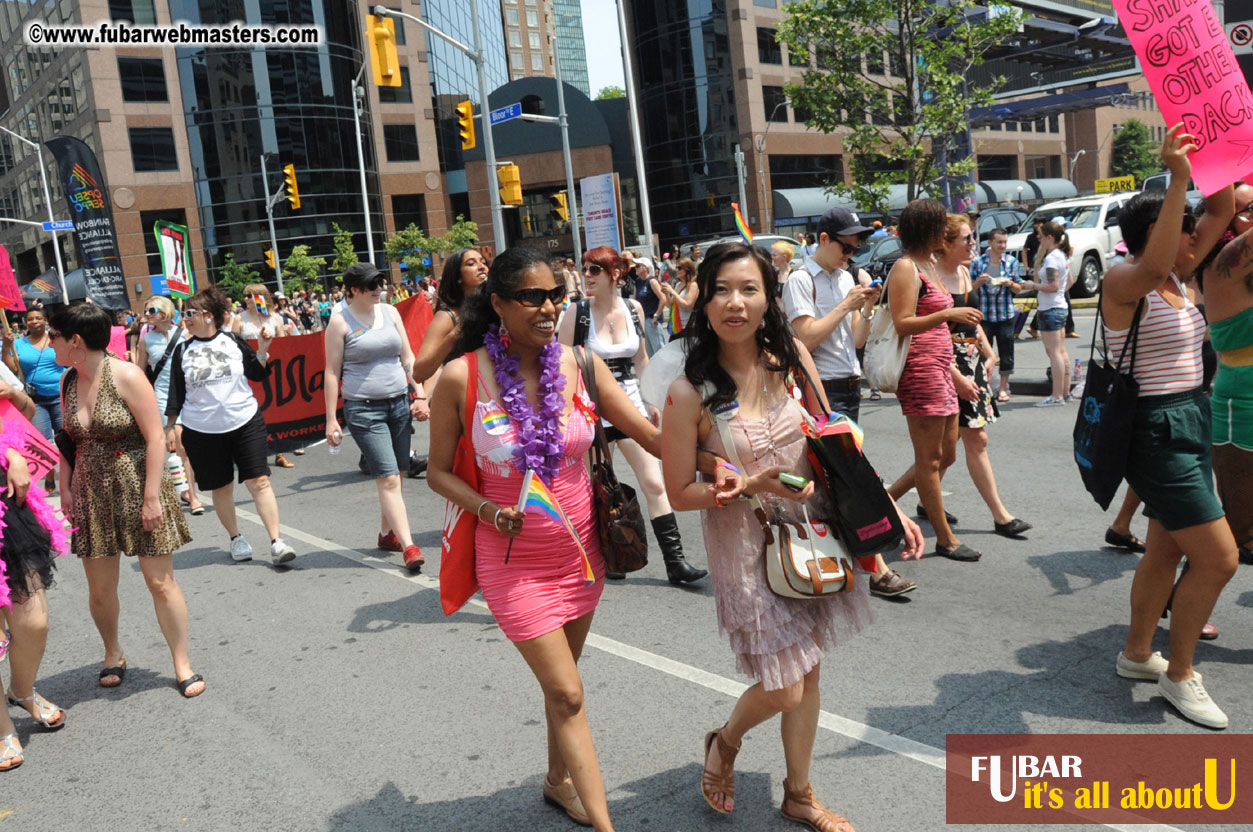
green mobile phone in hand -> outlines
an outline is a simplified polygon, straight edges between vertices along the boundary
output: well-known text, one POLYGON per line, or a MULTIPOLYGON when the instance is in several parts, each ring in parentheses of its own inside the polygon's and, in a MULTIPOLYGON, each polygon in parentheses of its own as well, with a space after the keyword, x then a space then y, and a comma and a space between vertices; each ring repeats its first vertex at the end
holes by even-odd
POLYGON ((800 492, 808 485, 809 480, 805 477, 788 472, 782 472, 778 477, 781 483, 793 491, 800 492))

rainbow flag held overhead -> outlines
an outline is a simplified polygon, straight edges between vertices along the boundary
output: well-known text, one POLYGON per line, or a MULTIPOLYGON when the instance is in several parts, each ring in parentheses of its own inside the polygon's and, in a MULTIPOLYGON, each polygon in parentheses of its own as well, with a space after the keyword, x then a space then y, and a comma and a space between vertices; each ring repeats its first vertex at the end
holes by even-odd
POLYGON ((735 202, 731 203, 734 213, 734 217, 737 229, 746 245, 753 245, 753 235, 742 215, 739 204, 735 202))
POLYGON ((589 559, 576 531, 564 513, 555 497, 539 477, 535 476, 533 469, 528 469, 524 478, 517 509, 523 513, 536 514, 545 516, 566 528, 581 554, 583 576, 586 586, 595 583, 595 576, 589 559))
POLYGON ((249 296, 253 301, 259 316, 264 320, 269 318, 268 308, 264 296, 260 294, 254 294, 249 296))

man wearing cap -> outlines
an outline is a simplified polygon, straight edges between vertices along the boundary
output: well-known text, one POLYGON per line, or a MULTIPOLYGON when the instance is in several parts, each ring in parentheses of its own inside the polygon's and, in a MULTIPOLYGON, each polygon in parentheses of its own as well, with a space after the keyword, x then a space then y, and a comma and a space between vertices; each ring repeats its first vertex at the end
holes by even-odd
MULTIPOLYGON (((788 279, 783 288, 783 306, 794 332, 812 355, 832 411, 845 414, 855 422, 860 419, 861 370, 856 351, 865 343, 869 333, 869 319, 862 311, 871 309, 881 295, 880 286, 863 286, 847 269, 851 257, 866 240, 873 229, 861 224, 855 214, 840 206, 828 210, 817 223, 817 248, 788 279)), ((876 556, 876 577, 870 581, 871 591, 881 595, 897 595, 914 589, 916 585, 904 579, 894 570, 888 569, 881 556, 876 556)))

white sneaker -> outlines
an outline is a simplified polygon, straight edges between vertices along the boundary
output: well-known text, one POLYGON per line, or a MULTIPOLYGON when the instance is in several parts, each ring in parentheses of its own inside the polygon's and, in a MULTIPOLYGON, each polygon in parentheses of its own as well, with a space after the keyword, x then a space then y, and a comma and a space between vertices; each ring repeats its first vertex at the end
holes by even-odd
POLYGON ((1161 694, 1186 718, 1204 726, 1219 729, 1227 729, 1229 722, 1227 715, 1212 701, 1203 685, 1201 674, 1194 672, 1193 678, 1177 683, 1172 681, 1163 673, 1158 679, 1158 687, 1161 694))
POLYGON ((1050 396, 1033 405, 1036 407, 1064 406, 1065 402, 1063 399, 1054 398, 1050 396))
POLYGON ((272 542, 270 552, 273 563, 276 565, 284 564, 294 559, 296 552, 283 538, 279 537, 272 542))
POLYGON ((1156 681, 1165 673, 1168 667, 1168 662, 1160 652, 1155 652, 1146 660, 1142 662, 1136 662, 1125 658, 1124 654, 1119 652, 1116 664, 1116 673, 1121 677, 1131 679, 1156 681))
POLYGON ((241 533, 230 541, 230 553, 233 560, 237 562, 242 562, 251 560, 253 555, 253 549, 241 533))

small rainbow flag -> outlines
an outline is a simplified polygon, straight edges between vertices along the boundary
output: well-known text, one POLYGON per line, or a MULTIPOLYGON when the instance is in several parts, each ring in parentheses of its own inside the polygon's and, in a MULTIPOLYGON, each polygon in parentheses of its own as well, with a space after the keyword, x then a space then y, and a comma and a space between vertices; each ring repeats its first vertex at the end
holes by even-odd
POLYGON ((680 310, 677 301, 672 301, 670 308, 670 319, 668 325, 669 332, 672 336, 680 333, 682 329, 682 322, 680 314, 680 310))
POLYGON ((576 531, 564 513, 556 499, 539 477, 535 476, 533 469, 528 469, 524 478, 517 509, 524 513, 540 514, 565 527, 574 541, 581 555, 583 576, 586 586, 595 583, 595 576, 589 559, 576 531))
POLYGON ((731 203, 733 209, 736 226, 738 231, 746 245, 753 245, 753 235, 742 215, 739 204, 735 202, 731 203))
POLYGON ((249 296, 253 301, 257 311, 261 318, 266 319, 269 317, 268 308, 264 296, 260 294, 254 294, 249 296))

